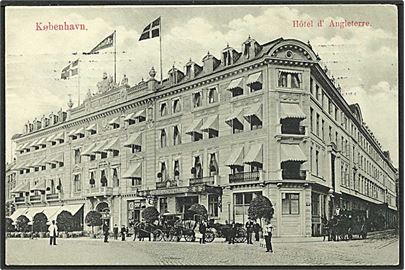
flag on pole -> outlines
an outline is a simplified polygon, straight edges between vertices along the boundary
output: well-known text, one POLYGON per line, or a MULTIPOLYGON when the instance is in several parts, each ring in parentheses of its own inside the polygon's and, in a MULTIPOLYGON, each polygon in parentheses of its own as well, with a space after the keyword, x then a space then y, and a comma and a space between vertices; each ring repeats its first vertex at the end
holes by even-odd
POLYGON ((103 40, 88 53, 85 54, 93 54, 98 53, 98 51, 108 48, 113 46, 114 42, 114 33, 116 32, 114 32, 108 36, 103 40))
POLYGON ((78 69, 79 59, 77 59, 64 68, 62 70, 61 75, 61 79, 65 80, 70 78, 71 77, 78 75, 78 69))
POLYGON ((160 35, 160 22, 161 18, 159 17, 151 23, 145 27, 139 39, 139 41, 156 37, 159 37, 160 35))

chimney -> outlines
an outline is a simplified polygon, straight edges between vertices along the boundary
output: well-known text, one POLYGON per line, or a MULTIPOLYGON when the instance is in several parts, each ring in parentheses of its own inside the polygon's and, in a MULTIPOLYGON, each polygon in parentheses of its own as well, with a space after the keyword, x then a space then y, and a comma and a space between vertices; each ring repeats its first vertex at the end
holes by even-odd
POLYGON ((154 67, 152 67, 149 73, 150 78, 149 79, 147 82, 148 90, 148 91, 152 92, 156 91, 156 87, 158 83, 156 79, 155 80, 156 72, 154 69, 154 67))

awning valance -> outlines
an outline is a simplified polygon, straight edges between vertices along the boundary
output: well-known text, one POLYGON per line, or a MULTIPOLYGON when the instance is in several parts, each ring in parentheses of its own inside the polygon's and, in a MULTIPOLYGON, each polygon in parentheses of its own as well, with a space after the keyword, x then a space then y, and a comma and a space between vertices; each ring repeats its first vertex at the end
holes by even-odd
POLYGON ((293 74, 302 74, 302 72, 300 71, 292 70, 284 69, 280 69, 277 71, 282 72, 293 74))
POLYGON ((29 184, 28 182, 24 183, 24 182, 17 185, 12 191, 11 189, 11 193, 17 193, 28 192, 29 190, 29 184))
POLYGON ((303 119, 307 117, 298 104, 294 103, 280 103, 280 117, 281 119, 290 118, 296 118, 303 119))
POLYGON ((95 155, 92 152, 92 150, 96 147, 96 143, 94 143, 92 144, 84 150, 81 154, 83 156, 88 156, 95 155))
POLYGON ((45 180, 39 180, 37 184, 32 187, 31 190, 35 191, 37 190, 41 191, 45 191, 46 189, 46 185, 45 180))
POLYGON ((242 119, 243 111, 244 113, 244 108, 239 108, 235 110, 225 121, 228 125, 232 126, 232 121, 235 119, 242 119))
POLYGON ((211 116, 210 116, 206 119, 201 127, 201 130, 204 131, 208 132, 210 130, 208 129, 219 130, 219 126, 218 115, 213 115, 211 116))
POLYGON ((104 150, 109 151, 119 150, 119 139, 117 138, 114 139, 109 142, 109 143, 104 146, 104 150))
POLYGON ((28 210, 28 208, 19 208, 15 210, 11 216, 8 217, 11 219, 15 222, 19 216, 24 215, 28 210))
POLYGON ((225 164, 227 166, 242 166, 244 165, 243 158, 243 146, 239 146, 241 147, 237 147, 233 148, 232 152, 229 158, 225 164))
POLYGON ((263 163, 263 148, 262 144, 253 144, 250 148, 244 159, 244 163, 250 164, 251 163, 263 163))
POLYGON ((302 151, 299 145, 295 144, 281 144, 281 162, 288 161, 295 161, 304 162, 308 159, 302 151))
POLYGON ((198 118, 200 119, 194 119, 191 125, 186 131, 185 133, 188 134, 192 134, 194 132, 199 132, 202 125, 202 118, 198 118))
POLYGON ((255 115, 257 117, 260 119, 262 119, 262 104, 260 103, 252 106, 248 109, 247 109, 243 115, 245 119, 249 122, 251 121, 251 117, 255 115))
POLYGON ((242 88, 243 90, 243 78, 237 78, 239 79, 235 79, 231 81, 226 90, 231 91, 235 89, 236 88, 242 88))
POLYGON ((141 162, 140 164, 139 162, 132 165, 130 165, 126 172, 123 174, 122 178, 128 179, 137 178, 142 178, 142 169, 141 162))
POLYGON ((119 125, 119 117, 116 117, 114 118, 108 122, 108 125, 119 125))
POLYGON ((142 137, 140 132, 136 132, 138 133, 134 133, 129 136, 128 140, 124 143, 124 147, 132 147, 132 145, 137 145, 141 146, 142 144, 142 137))
POLYGON ((86 131, 96 131, 97 130, 96 125, 96 123, 94 123, 92 124, 86 128, 86 131))
POLYGON ((247 83, 245 84, 249 85, 253 83, 258 83, 256 82, 262 83, 262 72, 258 72, 250 75, 249 76, 247 80, 247 83))

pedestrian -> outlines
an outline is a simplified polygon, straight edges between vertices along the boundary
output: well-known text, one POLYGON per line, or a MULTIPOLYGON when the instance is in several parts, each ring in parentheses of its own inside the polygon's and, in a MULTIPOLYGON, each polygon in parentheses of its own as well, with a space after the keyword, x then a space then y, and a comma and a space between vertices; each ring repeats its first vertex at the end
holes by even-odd
POLYGON ((202 235, 200 231, 200 228, 201 224, 199 223, 195 225, 194 232, 194 236, 197 241, 198 238, 200 245, 202 242, 202 235))
POLYGON ((234 221, 233 221, 230 228, 229 233, 229 242, 227 243, 231 244, 235 244, 236 229, 236 225, 234 221))
POLYGON ((207 226, 204 220, 202 222, 201 220, 199 227, 199 231, 201 235, 200 242, 200 244, 205 244, 205 235, 207 226))
POLYGON ((322 219, 322 229, 323 241, 325 241, 326 237, 328 237, 328 241, 330 241, 329 224, 329 222, 325 216, 323 216, 322 219))
POLYGON ((266 248, 266 252, 270 252, 273 253, 272 243, 271 242, 273 227, 271 223, 269 222, 266 227, 265 230, 265 236, 266 248))
POLYGON ((255 241, 259 241, 259 235, 261 228, 260 224, 256 221, 255 221, 253 226, 253 230, 255 235, 255 241))
POLYGON ((139 228, 139 224, 137 221, 136 224, 135 222, 133 226, 134 236, 133 241, 135 241, 137 236, 139 232, 138 233, 139 229, 138 226, 139 228))
POLYGON ((113 230, 114 239, 117 240, 118 238, 119 229, 117 225, 118 224, 115 224, 113 230))
POLYGON ((56 224, 55 225, 55 220, 52 220, 52 224, 50 225, 48 229, 50 236, 50 245, 57 245, 56 242, 56 238, 58 234, 58 228, 56 224))
POLYGON ((104 242, 107 243, 108 241, 109 232, 109 228, 108 221, 105 221, 102 228, 104 236, 104 242))
POLYGON ((247 242, 247 244, 253 244, 252 242, 253 228, 254 224, 250 217, 249 217, 247 222, 246 222, 245 226, 247 233, 247 238, 246 236, 247 242))
POLYGON ((230 225, 228 221, 229 220, 225 220, 225 224, 222 229, 222 232, 225 239, 225 242, 229 242, 229 235, 230 229, 230 225))
POLYGON ((121 232, 121 240, 124 241, 125 241, 126 233, 126 229, 125 225, 122 225, 121 232))

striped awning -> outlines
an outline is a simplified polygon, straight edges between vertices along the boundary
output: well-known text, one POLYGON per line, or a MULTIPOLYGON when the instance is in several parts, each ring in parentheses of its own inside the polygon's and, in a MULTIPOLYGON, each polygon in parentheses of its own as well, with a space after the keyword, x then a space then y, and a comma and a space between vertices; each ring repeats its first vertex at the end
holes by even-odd
POLYGON ((28 147, 29 149, 29 147, 33 147, 37 146, 37 144, 38 140, 36 140, 32 142, 28 147))
POLYGON ((290 118, 294 118, 303 119, 307 117, 298 104, 294 103, 280 103, 280 117, 281 119, 290 118))
POLYGON ((92 153, 100 153, 105 152, 104 147, 108 142, 109 141, 101 141, 103 142, 99 142, 96 147, 91 150, 92 153))
POLYGON ((135 117, 134 119, 135 112, 129 114, 124 118, 124 122, 125 121, 135 120, 135 117))
POLYGON ((263 163, 263 145, 261 144, 253 144, 250 148, 244 159, 244 163, 248 164, 253 163, 263 163))
POLYGON ((262 83, 262 72, 258 72, 250 75, 249 76, 247 80, 247 83, 245 84, 249 85, 253 83, 258 83, 256 82, 262 83))
POLYGON ((14 211, 12 215, 11 215, 8 217, 14 221, 16 221, 16 219, 20 216, 25 214, 28 210, 28 208, 24 207, 26 208, 18 208, 14 211))
POLYGON ((133 115, 134 119, 141 117, 146 118, 146 116, 145 109, 144 109, 142 110, 141 110, 135 113, 134 117, 133 115))
POLYGON ((94 123, 92 124, 86 128, 86 131, 96 131, 97 130, 96 125, 96 123, 94 123))
POLYGON ((46 145, 46 139, 45 138, 41 138, 37 143, 37 145, 46 145))
POLYGON ((37 181, 39 182, 30 189, 34 191, 38 190, 41 191, 45 191, 46 189, 46 185, 45 180, 39 180, 41 181, 37 181))
POLYGON ((77 132, 76 128, 75 130, 70 131, 68 135, 68 137, 72 137, 76 136, 76 130, 77 132))
POLYGON ((83 156, 90 156, 95 154, 91 152, 93 151, 92 150, 96 147, 96 143, 94 143, 92 144, 84 150, 81 154, 83 156))
POLYGON ((119 117, 116 117, 114 118, 108 122, 108 125, 119 125, 119 117))
POLYGON ((48 162, 52 163, 56 163, 58 162, 63 163, 64 161, 64 153, 62 152, 60 153, 59 153, 55 155, 49 159, 48 158, 48 162))
POLYGON ((210 116, 206 119, 201 127, 201 130, 204 131, 208 132, 210 130, 208 129, 219 130, 219 126, 218 115, 213 115, 211 116, 210 116))
POLYGON ((53 215, 48 217, 48 219, 49 221, 56 220, 58 215, 62 212, 65 211, 69 212, 73 215, 76 215, 83 206, 85 204, 79 204, 67 205, 65 204, 56 211, 53 215))
POLYGON ((119 150, 119 140, 120 139, 116 138, 112 140, 102 148, 104 148, 104 150, 109 151, 119 150))
POLYGON ((78 130, 76 130, 75 134, 80 134, 84 135, 85 133, 85 131, 83 127, 79 128, 78 130))
POLYGON ((49 142, 54 142, 57 140, 55 138, 57 134, 53 134, 51 135, 48 137, 47 137, 46 141, 49 142))
POLYGON ((251 117, 255 115, 257 117, 260 119, 262 119, 262 104, 260 103, 258 104, 256 104, 247 109, 243 115, 245 119, 249 122, 251 121, 251 117))
POLYGON ((229 158, 225 164, 227 166, 242 166, 244 165, 243 158, 243 146, 239 146, 241 147, 237 147, 233 148, 232 152, 229 158))
POLYGON ((129 168, 127 170, 123 175, 122 178, 127 179, 138 178, 142 178, 142 167, 140 162, 138 162, 134 164, 130 164, 129 168))
POLYGON ((202 125, 202 118, 198 118, 200 119, 194 119, 191 125, 186 131, 185 133, 188 134, 192 134, 194 132, 199 132, 202 125))
POLYGON ((232 126, 232 123, 234 119, 241 119, 244 111, 244 108, 239 108, 235 110, 225 121, 228 125, 232 126))
POLYGON ((131 134, 127 141, 122 145, 125 147, 132 147, 132 145, 137 145, 141 146, 142 144, 142 134, 139 132, 131 134))
POLYGON ((281 162, 288 161, 295 161, 304 162, 308 159, 307 158, 303 152, 298 144, 281 144, 281 162))
POLYGON ((33 162, 33 163, 28 166, 33 167, 35 167, 33 168, 38 167, 39 167, 45 164, 45 162, 46 158, 42 158, 38 159, 39 160, 33 162))
POLYGON ((303 72, 294 70, 282 69, 277 70, 280 72, 284 72, 292 74, 300 74, 303 72))
POLYGON ((16 193, 29 192, 29 184, 28 182, 24 183, 25 182, 21 183, 14 188, 14 189, 9 192, 13 193, 16 193))
POLYGON ((62 132, 58 133, 55 137, 54 140, 64 140, 64 132, 62 132))
POLYGON ((243 90, 243 78, 240 78, 232 80, 226 89, 226 90, 231 91, 237 88, 242 88, 243 90))

